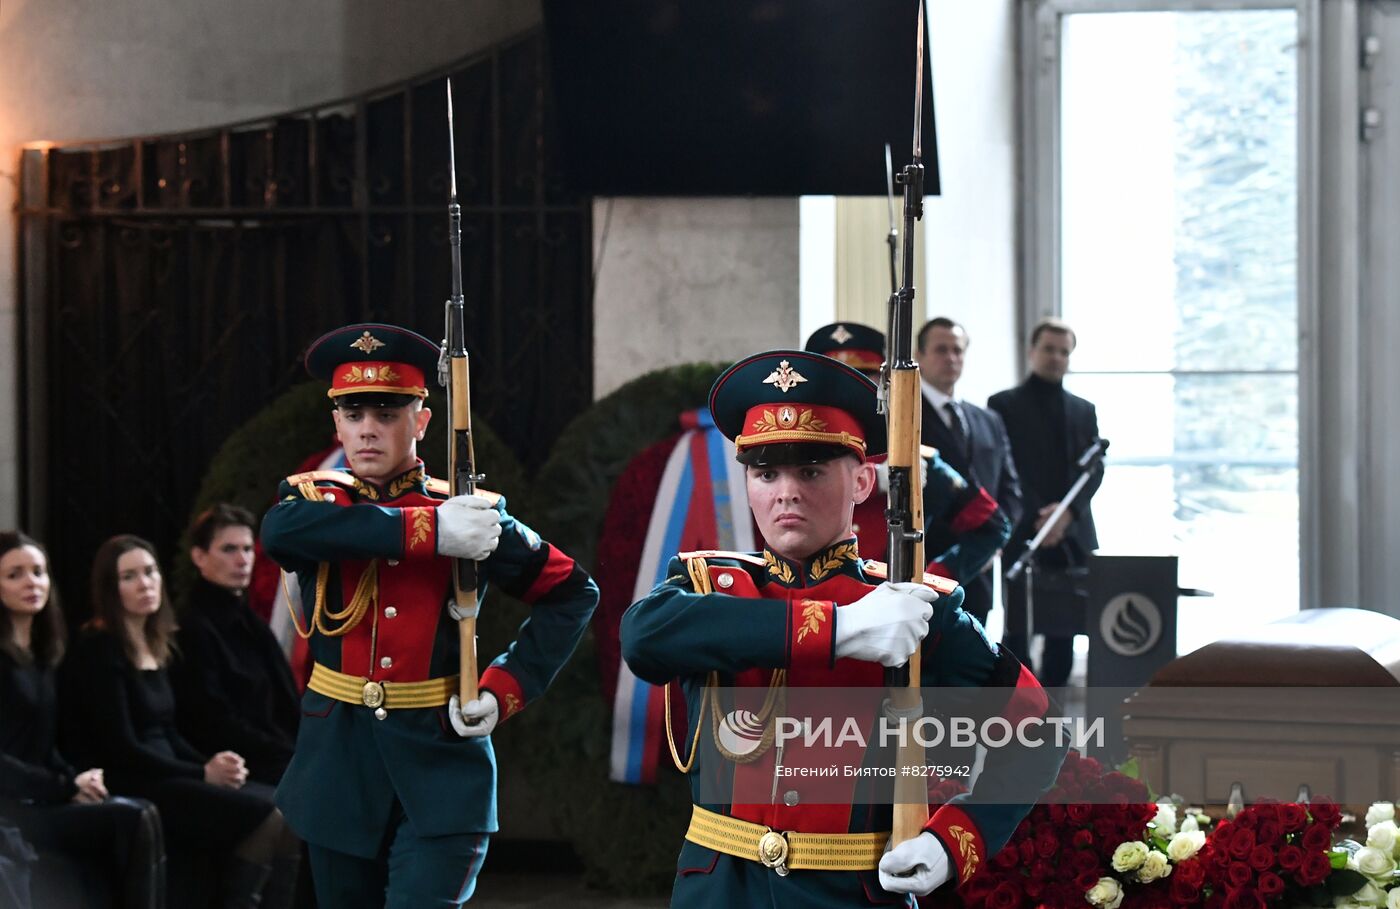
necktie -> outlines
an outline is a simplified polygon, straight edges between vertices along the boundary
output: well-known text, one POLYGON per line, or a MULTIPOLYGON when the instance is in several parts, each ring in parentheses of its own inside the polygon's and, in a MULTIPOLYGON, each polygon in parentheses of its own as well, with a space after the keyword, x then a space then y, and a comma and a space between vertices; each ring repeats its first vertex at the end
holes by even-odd
POLYGON ((960 413, 953 401, 949 401, 944 406, 950 417, 949 427, 959 454, 965 459, 969 456, 968 439, 960 413))

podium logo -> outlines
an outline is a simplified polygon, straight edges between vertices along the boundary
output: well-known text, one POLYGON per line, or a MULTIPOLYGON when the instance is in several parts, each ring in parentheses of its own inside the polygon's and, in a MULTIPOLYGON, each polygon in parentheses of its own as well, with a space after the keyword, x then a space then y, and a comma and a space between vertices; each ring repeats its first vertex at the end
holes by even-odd
POLYGON ((1120 656, 1129 657, 1140 656, 1155 647, 1161 636, 1163 624, 1161 610, 1151 599, 1139 593, 1130 592, 1118 595, 1110 600, 1101 614, 1100 623, 1101 636, 1109 649, 1120 656))

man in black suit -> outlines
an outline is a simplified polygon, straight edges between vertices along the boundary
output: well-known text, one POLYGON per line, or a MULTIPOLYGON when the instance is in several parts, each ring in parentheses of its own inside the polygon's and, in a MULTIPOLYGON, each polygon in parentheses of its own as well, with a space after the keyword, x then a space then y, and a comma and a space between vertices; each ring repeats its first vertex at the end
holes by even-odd
MULTIPOLYGON (((965 353, 970 340, 963 326, 942 316, 926 322, 918 336, 918 357, 923 395, 922 443, 937 448, 941 456, 972 485, 981 487, 991 493, 1013 527, 1020 522, 1022 506, 1020 485, 1006 429, 1000 415, 956 397, 955 386, 962 373, 965 353)), ((992 605, 993 587, 991 572, 984 572, 973 579, 962 579, 966 594, 963 609, 985 624, 992 605)), ((953 542, 937 538, 949 529, 929 526, 929 551, 940 551, 939 546, 953 542)))
MULTIPOLYGON (((1025 543, 1039 531, 1079 475, 1076 459, 1099 438, 1095 405, 1064 390, 1062 384, 1077 337, 1064 321, 1047 317, 1036 325, 1031 335, 1029 357, 1030 376, 1020 385, 993 395, 987 405, 1004 419, 1022 485, 1024 512, 1013 533, 1007 552, 1009 557, 1019 557, 1025 543)), ((1101 460, 1086 486, 1043 541, 1036 563, 1038 578, 1083 566, 1098 543, 1089 502, 1103 480, 1101 460)), ((1038 677, 1047 688, 1065 685, 1073 663, 1072 636, 1047 634, 1038 677)), ((1008 628, 1002 642, 1026 662, 1028 643, 1023 629, 1008 628)), ((1008 585, 1008 598, 1024 599, 1024 584, 1008 585)))

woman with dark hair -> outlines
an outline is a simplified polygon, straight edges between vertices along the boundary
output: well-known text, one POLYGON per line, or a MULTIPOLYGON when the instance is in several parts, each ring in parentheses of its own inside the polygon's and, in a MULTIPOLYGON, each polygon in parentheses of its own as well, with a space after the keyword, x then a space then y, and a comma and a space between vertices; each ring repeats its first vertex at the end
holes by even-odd
POLYGON ((0 812, 18 824, 25 837, 40 850, 64 854, 96 867, 107 868, 121 881, 122 906, 132 909, 157 909, 164 906, 164 859, 159 817, 153 805, 144 801, 109 797, 100 766, 77 773, 55 746, 58 721, 55 670, 65 650, 66 630, 63 616, 51 587, 45 550, 35 541, 16 531, 0 532, 0 692, 0 812))
POLYGON ((299 847, 274 804, 272 788, 248 781, 243 758, 228 750, 206 759, 176 732, 174 699, 166 670, 176 627, 152 544, 132 535, 120 535, 105 541, 95 556, 92 575, 93 614, 70 658, 70 734, 91 746, 92 757, 102 759, 112 791, 147 797, 157 805, 171 841, 227 858, 222 876, 222 909, 264 906, 273 909, 291 906, 299 847))

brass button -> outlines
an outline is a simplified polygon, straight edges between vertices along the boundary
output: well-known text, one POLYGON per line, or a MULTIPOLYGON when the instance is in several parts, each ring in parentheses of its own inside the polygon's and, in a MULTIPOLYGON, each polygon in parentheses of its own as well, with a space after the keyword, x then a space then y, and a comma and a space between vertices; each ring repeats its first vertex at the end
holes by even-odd
POLYGON ((789 790, 783 794, 783 803, 788 807, 793 807, 797 806, 800 800, 799 793, 795 790, 789 790))
POLYGON ((381 658, 380 663, 381 668, 388 669, 392 667, 393 661, 391 657, 386 656, 381 658))
POLYGON ((389 606, 385 608, 384 613, 385 618, 392 618, 396 617, 397 613, 397 607, 389 606))
POLYGON ((399 560, 395 559, 388 559, 387 562, 388 566, 393 567, 399 565, 399 560))
POLYGON ((724 572, 719 574, 716 580, 716 585, 723 589, 728 589, 734 585, 734 579, 731 573, 724 572))
POLYGON ((336 493, 329 492, 324 494, 324 500, 332 503, 336 501, 336 493))
POLYGON ((375 710, 374 714, 377 719, 382 721, 388 716, 386 708, 381 707, 375 710))

